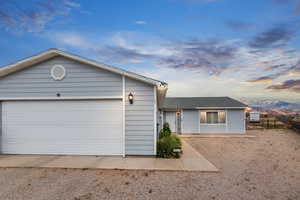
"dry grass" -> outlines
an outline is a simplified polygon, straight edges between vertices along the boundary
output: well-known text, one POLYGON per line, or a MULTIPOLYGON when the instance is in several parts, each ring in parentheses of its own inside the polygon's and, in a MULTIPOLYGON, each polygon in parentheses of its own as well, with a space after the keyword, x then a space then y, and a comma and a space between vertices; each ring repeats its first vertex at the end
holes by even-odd
POLYGON ((171 172, 100 170, 43 169, 0 169, 0 199, 67 199, 78 200, 101 199, 229 199, 233 200, 248 199, 258 200, 269 199, 285 199, 296 200, 300 198, 300 135, 291 131, 269 130, 255 132, 257 138, 199 138, 185 139, 193 146, 220 169, 221 173, 171 172))

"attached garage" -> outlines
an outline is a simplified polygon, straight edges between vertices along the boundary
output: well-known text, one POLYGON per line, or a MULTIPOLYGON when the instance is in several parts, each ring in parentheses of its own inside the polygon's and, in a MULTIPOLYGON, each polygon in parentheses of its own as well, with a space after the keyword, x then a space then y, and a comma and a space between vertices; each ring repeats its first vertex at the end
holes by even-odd
POLYGON ((157 122, 158 104, 164 98, 167 88, 165 83, 117 68, 106 65, 55 49, 51 49, 7 66, 0 69, 0 153, 5 154, 59 154, 82 155, 156 155, 157 122), (129 95, 133 100, 129 101, 129 95))
POLYGON ((122 104, 122 100, 94 100, 92 101, 8 101, 2 103, 2 120, 3 124, 2 137, 2 153, 7 154, 62 154, 85 155, 122 155, 123 151, 123 133, 122 129, 123 125, 122 104))

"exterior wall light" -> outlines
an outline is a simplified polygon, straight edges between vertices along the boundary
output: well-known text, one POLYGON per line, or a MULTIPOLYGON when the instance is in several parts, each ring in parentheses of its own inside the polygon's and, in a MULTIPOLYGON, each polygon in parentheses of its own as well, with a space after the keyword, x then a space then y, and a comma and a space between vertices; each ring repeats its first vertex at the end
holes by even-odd
POLYGON ((130 92, 128 96, 129 103, 132 104, 133 104, 133 94, 130 92))

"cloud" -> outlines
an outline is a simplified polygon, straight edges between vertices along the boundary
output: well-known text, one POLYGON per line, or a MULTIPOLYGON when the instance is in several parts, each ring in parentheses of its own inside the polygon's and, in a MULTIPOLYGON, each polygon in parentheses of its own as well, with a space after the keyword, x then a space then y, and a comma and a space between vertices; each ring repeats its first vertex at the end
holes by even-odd
MULTIPOLYGON (((188 2, 197 3, 208 3, 220 1, 222 0, 184 0, 184 1, 188 2)), ((181 0, 179 0, 181 1, 183 0, 181 0)))
POLYGON ((226 26, 235 31, 250 30, 255 28, 255 25, 248 23, 236 21, 227 21, 225 24, 226 26))
POLYGON ((79 8, 81 6, 80 3, 75 2, 73 1, 67 0, 63 3, 65 3, 65 5, 72 7, 79 8))
POLYGON ((135 21, 135 24, 142 25, 146 25, 148 23, 145 21, 135 21))
POLYGON ((1 1, 0 14, 0 28, 4 28, 5 30, 17 32, 24 32, 22 31, 31 32, 40 32, 44 29, 46 25, 53 21, 59 16, 64 16, 68 15, 71 10, 76 7, 80 7, 80 4, 70 0, 65 0, 61 1, 55 0, 47 0, 43 1, 33 0, 31 1, 1 1))
POLYGON ((294 36, 295 34, 295 30, 294 30, 287 25, 277 25, 255 36, 249 43, 249 45, 250 47, 259 49, 262 48, 276 48, 285 46, 294 36))
POLYGON ((87 50, 97 55, 109 63, 122 63, 135 61, 142 62, 145 60, 154 62, 156 65, 181 70, 191 70, 200 72, 201 71, 210 75, 219 75, 228 68, 228 60, 233 59, 237 50, 237 48, 234 42, 227 42, 219 40, 205 40, 186 38, 182 40, 168 40, 131 33, 117 33, 109 39, 102 39, 107 43, 96 44, 100 42, 91 41, 79 34, 73 33, 60 32, 56 33, 50 33, 48 36, 54 41, 61 44, 87 50))
POLYGON ((280 64, 276 65, 272 65, 265 68, 267 71, 265 72, 277 70, 277 71, 269 75, 265 76, 261 76, 247 81, 247 82, 254 83, 266 83, 271 82, 276 79, 287 75, 295 75, 300 74, 300 61, 299 61, 294 65, 280 64))
POLYGON ((288 3, 286 2, 291 2, 291 0, 272 0, 273 2, 279 4, 280 5, 288 3))
POLYGON ((256 79, 249 80, 246 82, 255 83, 267 83, 272 82, 274 78, 271 76, 261 76, 263 77, 254 78, 256 79))
MULTIPOLYGON (((276 64, 274 65, 269 65, 264 69, 268 70, 272 70, 284 67, 285 66, 287 65, 285 64, 276 64)), ((265 63, 267 64, 270 62, 265 63)))
POLYGON ((296 79, 298 80, 289 80, 279 83, 275 85, 268 86, 267 89, 278 90, 285 90, 292 91, 298 93, 300 93, 300 79, 296 79))
POLYGON ((286 71, 286 74, 293 75, 299 75, 300 73, 300 58, 297 63, 291 67, 286 71))
POLYGON ((93 49, 98 47, 87 39, 81 36, 80 34, 72 32, 48 32, 47 35, 47 37, 51 39, 53 41, 59 44, 63 44, 69 46, 77 48, 85 49, 93 49))
POLYGON ((106 59, 111 60, 117 60, 120 62, 124 62, 128 61, 130 62, 134 61, 134 62, 138 61, 141 62, 141 60, 147 59, 151 59, 155 56, 150 54, 144 53, 142 53, 135 49, 130 49, 118 46, 115 46, 107 45, 100 48, 99 48, 96 50, 97 54, 106 59))
POLYGON ((300 13, 300 1, 298 0, 272 0, 274 3, 280 6, 284 6, 289 5, 293 6, 293 9, 294 15, 298 16, 300 13))
POLYGON ((158 67, 174 69, 178 71, 190 71, 194 73, 198 73, 205 74, 209 76, 236 75, 250 83, 256 83, 269 82, 278 78, 292 73, 296 74, 296 64, 300 55, 298 51, 291 49, 266 49, 262 51, 258 51, 248 46, 239 40, 224 40, 191 38, 183 38, 179 40, 171 39, 166 39, 144 33, 134 32, 119 32, 105 37, 99 38, 95 36, 71 32, 60 32, 56 33, 49 33, 47 37, 59 44, 79 49, 90 55, 96 56, 104 62, 115 65, 122 63, 142 63, 146 62, 158 67))
POLYGON ((218 75, 227 68, 226 60, 231 59, 234 55, 236 48, 233 44, 226 44, 221 41, 213 40, 207 40, 205 41, 197 39, 185 39, 180 41, 174 40, 170 40, 159 43, 157 46, 151 46, 151 44, 147 44, 145 45, 130 43, 128 39, 123 39, 121 43, 117 44, 117 46, 107 46, 100 51, 99 51, 101 55, 110 55, 110 60, 119 60, 123 61, 127 59, 145 59, 154 61, 157 65, 182 70, 186 69, 188 70, 201 71, 213 75, 218 75))
POLYGON ((294 12, 296 15, 300 15, 300 1, 298 0, 296 4, 296 7, 294 12))
POLYGON ((186 39, 180 42, 176 42, 171 45, 173 49, 174 54, 160 59, 159 64, 169 67, 178 69, 200 70, 211 75, 218 75, 228 68, 228 64, 225 62, 235 57, 235 53, 237 49, 234 44, 227 44, 223 41, 213 40, 205 40, 205 41, 197 39, 186 39))

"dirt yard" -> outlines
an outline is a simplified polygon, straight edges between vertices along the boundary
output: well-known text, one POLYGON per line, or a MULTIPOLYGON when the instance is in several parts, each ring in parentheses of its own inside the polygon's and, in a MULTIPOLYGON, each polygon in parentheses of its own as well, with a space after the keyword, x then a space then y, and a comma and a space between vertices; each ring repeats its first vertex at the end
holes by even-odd
POLYGON ((171 172, 127 171, 52 169, 0 169, 0 199, 67 199, 78 200, 101 199, 214 199, 235 200, 246 199, 261 200, 265 199, 300 200, 300 134, 290 131, 279 131, 269 130, 252 132, 258 136, 254 138, 196 138, 186 139, 189 143, 220 169, 221 173, 171 172))

